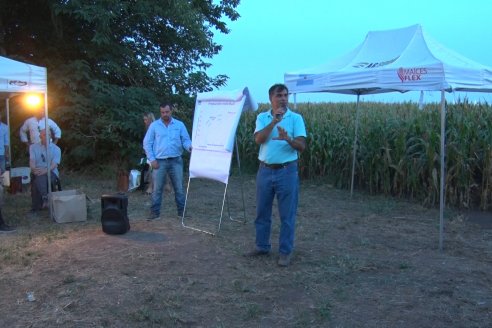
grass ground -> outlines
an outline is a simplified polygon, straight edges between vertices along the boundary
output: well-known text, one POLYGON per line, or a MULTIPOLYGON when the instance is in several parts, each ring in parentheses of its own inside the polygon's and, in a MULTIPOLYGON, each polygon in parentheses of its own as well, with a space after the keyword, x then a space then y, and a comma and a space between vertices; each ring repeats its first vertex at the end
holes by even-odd
MULTIPOLYGON (((272 242, 275 252, 270 256, 257 259, 244 258, 242 254, 254 247, 254 177, 231 178, 224 212, 240 219, 245 212, 246 223, 233 221, 225 214, 219 233, 215 236, 184 228, 177 218, 172 195, 165 194, 162 220, 151 222, 144 220, 148 213, 149 197, 140 192, 129 193, 128 213, 132 229, 124 235, 107 235, 102 232, 100 221, 100 196, 115 191, 116 181, 71 175, 63 178, 65 189, 78 188, 88 195, 88 221, 80 223, 55 224, 46 215, 37 219, 28 218, 29 193, 6 195, 5 217, 18 226, 18 232, 0 235, 0 327, 489 327, 492 320, 492 231, 470 220, 468 214, 449 211, 445 214, 444 251, 438 251, 439 212, 406 202, 356 193, 352 199, 347 192, 335 189, 323 182, 302 181, 297 227, 296 248, 291 267, 277 267, 278 216, 275 212, 272 242), (27 293, 31 293, 35 300, 29 302, 27 293)), ((217 230, 224 185, 201 180, 191 180, 187 212, 192 218, 185 222, 210 231, 217 230)))

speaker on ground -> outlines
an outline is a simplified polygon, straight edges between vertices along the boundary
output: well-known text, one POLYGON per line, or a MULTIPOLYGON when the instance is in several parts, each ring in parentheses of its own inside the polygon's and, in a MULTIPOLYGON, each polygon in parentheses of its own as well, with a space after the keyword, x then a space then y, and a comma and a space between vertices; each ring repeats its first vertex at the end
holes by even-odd
POLYGON ((128 217, 127 213, 128 199, 127 195, 123 193, 119 193, 114 195, 101 195, 101 217, 102 229, 104 233, 111 234, 123 234, 130 230, 130 226, 128 217))

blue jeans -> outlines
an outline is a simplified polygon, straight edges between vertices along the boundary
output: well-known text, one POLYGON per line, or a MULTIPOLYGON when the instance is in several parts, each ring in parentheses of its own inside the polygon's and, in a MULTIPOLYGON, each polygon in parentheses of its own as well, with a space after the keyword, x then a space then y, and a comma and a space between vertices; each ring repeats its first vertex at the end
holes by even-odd
POLYGON ((178 215, 181 215, 184 209, 185 201, 185 197, 183 185, 183 162, 182 157, 174 157, 176 158, 158 159, 159 168, 152 171, 153 177, 153 186, 151 211, 153 214, 160 215, 161 206, 163 195, 163 190, 166 183, 166 176, 169 175, 175 194, 175 203, 176 201, 178 215))
MULTIPOLYGON (((31 192, 32 206, 32 210, 38 210, 42 209, 43 202, 47 199, 48 191, 48 178, 47 173, 39 176, 31 175, 31 192)), ((52 186, 56 181, 57 177, 55 173, 51 172, 50 177, 52 186)))
POLYGON ((0 155, 0 165, 1 173, 5 172, 6 170, 6 160, 5 155, 0 155))
POLYGON ((273 169, 261 166, 258 171, 256 181, 256 202, 257 204, 255 224, 256 232, 256 248, 261 251, 270 251, 271 247, 270 237, 272 224, 272 208, 275 195, 277 196, 277 200, 280 217, 279 253, 286 254, 290 254, 294 249, 295 226, 298 198, 299 184, 297 162, 294 162, 281 169, 273 169))

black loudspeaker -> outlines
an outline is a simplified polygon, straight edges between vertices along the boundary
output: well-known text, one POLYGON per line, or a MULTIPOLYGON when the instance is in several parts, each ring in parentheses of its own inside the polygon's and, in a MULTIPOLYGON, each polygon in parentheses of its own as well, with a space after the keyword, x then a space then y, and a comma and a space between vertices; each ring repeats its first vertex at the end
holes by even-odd
POLYGON ((130 226, 128 217, 127 213, 128 199, 127 195, 123 193, 119 193, 114 195, 101 195, 101 217, 102 229, 104 233, 111 234, 124 234, 130 230, 130 226))

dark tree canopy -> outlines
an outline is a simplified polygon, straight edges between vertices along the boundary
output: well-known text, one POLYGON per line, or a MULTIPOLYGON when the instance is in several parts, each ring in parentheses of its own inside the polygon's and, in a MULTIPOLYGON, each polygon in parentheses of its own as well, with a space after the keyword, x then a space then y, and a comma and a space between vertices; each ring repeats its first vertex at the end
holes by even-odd
POLYGON ((213 77, 206 75, 207 61, 220 51, 221 46, 213 42, 213 33, 229 33, 224 19, 235 20, 240 17, 236 10, 239 0, 80 0, 1 0, 0 5, 0 55, 38 65, 48 67, 49 113, 64 130, 62 141, 65 156, 72 166, 81 166, 96 159, 118 160, 140 155, 143 135, 142 113, 149 110, 158 115, 158 105, 161 100, 171 100, 179 105, 176 115, 189 123, 191 119, 192 96, 198 92, 210 91, 225 84, 228 76, 222 75, 213 77))

